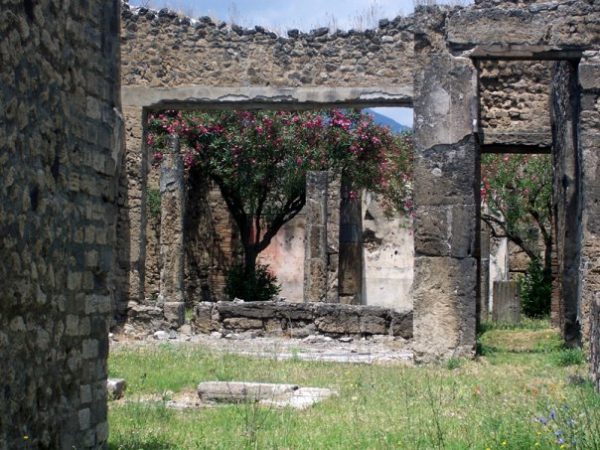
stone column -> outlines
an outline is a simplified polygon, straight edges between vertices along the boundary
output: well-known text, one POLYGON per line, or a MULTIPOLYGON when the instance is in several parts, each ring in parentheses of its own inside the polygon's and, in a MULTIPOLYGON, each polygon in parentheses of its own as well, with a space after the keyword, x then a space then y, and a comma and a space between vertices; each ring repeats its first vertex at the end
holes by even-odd
POLYGON ((171 325, 176 326, 183 324, 184 318, 184 227, 185 191, 184 186, 184 167, 180 149, 179 138, 175 136, 169 136, 169 149, 163 156, 161 163, 160 172, 161 221, 160 230, 160 288, 159 301, 164 303, 165 318, 171 325))
POLYGON ((489 224, 481 221, 480 242, 480 276, 479 283, 480 287, 479 291, 478 312, 478 319, 480 323, 488 320, 489 311, 488 309, 488 305, 490 289, 490 242, 491 236, 489 224))
POLYGON ((340 217, 341 195, 341 177, 333 175, 333 172, 328 172, 328 192, 327 215, 327 247, 328 269, 328 281, 327 302, 332 303, 339 303, 339 256, 340 234, 340 217))
POLYGON ((306 186, 306 233, 304 267, 304 302, 327 302, 328 265, 327 256, 327 208, 328 194, 327 181, 328 177, 326 171, 312 171, 307 173, 306 186))
POLYGON ((339 248, 339 302, 346 304, 362 304, 363 279, 363 257, 362 234, 362 208, 361 193, 351 191, 351 184, 346 180, 342 179, 341 192, 339 248))
POLYGON ((421 361, 445 359, 455 356, 471 356, 475 353, 477 288, 478 278, 479 150, 476 128, 478 115, 477 71, 469 56, 450 54, 445 41, 445 13, 436 8, 417 9, 415 27, 415 139, 414 182, 415 214, 415 269, 413 286, 415 355, 421 361))
POLYGON ((580 281, 580 299, 578 314, 584 348, 589 351, 592 369, 598 388, 600 389, 600 317, 600 169, 600 52, 585 52, 579 64, 580 106, 578 145, 581 159, 581 196, 582 200, 581 232, 580 281))
POLYGON ((125 124, 125 151, 122 159, 119 180, 119 191, 118 204, 119 208, 117 226, 117 284, 116 307, 119 315, 125 315, 128 301, 142 302, 144 298, 145 256, 146 244, 146 186, 148 163, 144 132, 144 125, 148 117, 141 108, 125 107, 123 113, 125 124))
POLYGON ((553 72, 551 103, 551 113, 553 137, 553 203, 554 217, 552 265, 553 273, 553 286, 551 316, 553 325, 558 325, 567 343, 576 344, 580 341, 580 326, 578 318, 579 276, 581 227, 581 165, 577 142, 577 126, 579 110, 579 89, 577 83, 577 65, 569 61, 562 61, 555 64, 553 72))

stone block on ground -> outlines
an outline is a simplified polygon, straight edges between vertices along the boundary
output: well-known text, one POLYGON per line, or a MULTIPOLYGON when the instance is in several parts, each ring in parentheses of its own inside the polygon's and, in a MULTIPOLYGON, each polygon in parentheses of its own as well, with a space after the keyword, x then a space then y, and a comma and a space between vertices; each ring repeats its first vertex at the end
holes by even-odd
POLYGON ((280 384, 230 381, 232 382, 219 381, 214 382, 203 382, 199 384, 197 389, 198 395, 203 402, 221 402, 230 403, 253 402, 261 400, 271 400, 284 394, 293 392, 299 388, 299 385, 289 384, 280 384))
POLYGON ((122 379, 112 379, 108 378, 106 383, 108 395, 109 398, 114 400, 122 398, 126 389, 127 385, 126 380, 122 379))
POLYGON ((282 408, 289 407, 301 410, 305 409, 338 393, 333 390, 325 388, 303 387, 292 384, 280 384, 245 382, 203 382, 198 385, 198 395, 202 403, 230 403, 257 402, 262 406, 273 408, 282 408))
POLYGON ((514 281, 495 281, 493 288, 493 314, 492 314, 494 322, 498 322, 515 324, 520 322, 521 302, 518 293, 518 283, 514 281))
POLYGON ((335 391, 325 388, 300 387, 299 389, 290 392, 273 399, 261 400, 260 404, 264 406, 280 408, 290 407, 294 409, 303 410, 308 408, 317 403, 337 394, 335 391))

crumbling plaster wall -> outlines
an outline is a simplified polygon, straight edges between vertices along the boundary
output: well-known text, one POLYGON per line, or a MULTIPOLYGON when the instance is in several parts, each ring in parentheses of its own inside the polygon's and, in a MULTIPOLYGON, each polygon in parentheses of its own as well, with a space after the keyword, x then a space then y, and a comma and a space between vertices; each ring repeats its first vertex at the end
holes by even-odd
POLYGON ((0 449, 78 449, 105 448, 108 434, 106 394, 108 331, 114 288, 112 277, 116 231, 116 174, 120 165, 119 72, 119 1, 90 0, 86 2, 16 1, 3 2, 0 14, 0 242, 0 449))

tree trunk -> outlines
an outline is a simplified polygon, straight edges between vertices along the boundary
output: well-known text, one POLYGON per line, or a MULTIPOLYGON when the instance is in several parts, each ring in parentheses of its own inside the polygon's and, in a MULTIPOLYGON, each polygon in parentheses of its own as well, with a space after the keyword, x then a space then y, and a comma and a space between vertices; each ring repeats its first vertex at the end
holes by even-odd
POLYGON ((255 245, 248 243, 244 243, 244 272, 246 279, 250 280, 254 278, 256 269, 256 263, 259 251, 258 253, 255 245))

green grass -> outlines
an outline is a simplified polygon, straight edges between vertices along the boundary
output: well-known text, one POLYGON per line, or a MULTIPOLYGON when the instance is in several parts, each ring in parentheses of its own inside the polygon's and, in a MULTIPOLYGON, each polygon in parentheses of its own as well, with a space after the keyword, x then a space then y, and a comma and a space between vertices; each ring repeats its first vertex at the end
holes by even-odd
POLYGON ((454 359, 445 365, 408 367, 391 366, 347 365, 298 361, 257 360, 229 355, 215 355, 197 347, 168 345, 122 348, 112 352, 109 361, 110 375, 128 380, 127 402, 110 402, 109 407, 111 449, 365 449, 509 449, 560 448, 559 437, 571 441, 576 438, 576 448, 600 448, 600 399, 594 392, 591 383, 568 383, 569 376, 585 377, 587 369, 578 356, 566 356, 555 333, 548 329, 528 329, 507 330, 491 329, 480 336, 480 343, 487 352, 476 360, 454 359), (173 392, 194 390, 199 382, 210 380, 235 380, 294 383, 306 386, 335 388, 340 394, 305 411, 267 409, 249 404, 189 411, 176 411, 165 408, 164 402, 146 403, 135 401, 148 394, 168 399, 173 392), (528 333, 537 333, 534 340, 528 333), (511 343, 510 334, 518 345, 511 343))

